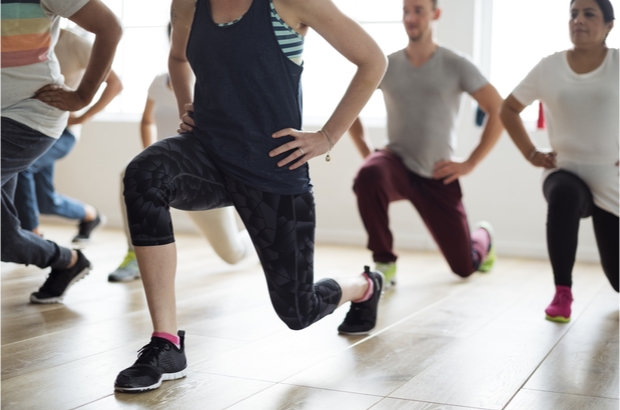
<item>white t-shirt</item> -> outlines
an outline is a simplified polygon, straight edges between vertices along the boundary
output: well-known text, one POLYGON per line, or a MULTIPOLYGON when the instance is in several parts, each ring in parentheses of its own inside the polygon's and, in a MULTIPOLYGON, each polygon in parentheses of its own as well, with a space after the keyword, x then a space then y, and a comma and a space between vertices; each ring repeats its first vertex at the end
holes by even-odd
POLYGON ((92 49, 92 44, 86 39, 68 30, 62 30, 55 48, 55 53, 59 62, 61 72, 64 77, 64 83, 71 89, 77 89, 81 82, 83 76, 88 65, 92 49))
MULTIPOLYGON (((512 94, 520 103, 527 106, 537 99, 543 102, 551 147, 557 154, 558 167, 574 173, 583 179, 593 192, 595 205, 618 216, 618 168, 615 164, 619 159, 619 49, 609 49, 606 58, 600 66, 589 73, 577 74, 568 66, 567 51, 555 53, 541 60, 515 89, 512 94)), ((544 177, 554 170, 544 172, 544 177)))
MULTIPOLYGON (((68 30, 61 30, 58 41, 54 50, 60 65, 61 74, 64 76, 65 85, 74 90, 78 88, 88 65, 92 49, 92 44, 86 39, 68 30)), ((82 124, 76 124, 68 127, 77 140, 81 137, 82 124)), ((87 110, 88 106, 77 112, 79 114, 87 110)))
POLYGON ((63 84, 64 80, 53 48, 57 42, 60 29, 59 24, 61 17, 70 17, 82 8, 89 0, 40 0, 40 3, 6 3, 2 5, 2 22, 1 115, 17 121, 53 138, 58 138, 67 124, 68 113, 32 98, 37 90, 48 84, 63 84))
POLYGON ((169 85, 169 75, 165 73, 155 77, 148 90, 148 99, 154 101, 154 118, 157 129, 157 139, 161 140, 167 137, 177 135, 180 122, 176 98, 172 89, 169 85))

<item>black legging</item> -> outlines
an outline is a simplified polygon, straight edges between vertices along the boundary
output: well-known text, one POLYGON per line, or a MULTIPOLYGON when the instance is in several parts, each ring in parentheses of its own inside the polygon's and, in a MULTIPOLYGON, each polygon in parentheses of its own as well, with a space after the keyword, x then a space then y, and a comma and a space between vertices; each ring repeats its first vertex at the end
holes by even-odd
POLYGON ((304 328, 333 312, 341 299, 341 289, 334 280, 328 278, 313 283, 313 262, 315 219, 315 206, 312 192, 293 195, 280 195, 259 191, 221 173, 198 140, 191 135, 186 134, 165 139, 150 146, 131 161, 126 170, 124 181, 124 195, 132 241, 135 246, 147 246, 162 245, 175 242, 169 210, 170 206, 183 210, 205 210, 234 205, 247 229, 259 256, 267 281, 271 302, 279 317, 292 329, 296 330, 304 328))
POLYGON ((619 288, 619 233, 620 225, 618 217, 594 205, 591 192, 587 185, 577 176, 569 172, 561 170, 550 174, 546 179, 543 185, 543 191, 548 204, 547 227, 547 243, 556 285, 572 286, 572 271, 574 264, 577 247, 580 219, 592 216, 593 225, 602 266, 607 277, 613 288, 618 292, 619 288))

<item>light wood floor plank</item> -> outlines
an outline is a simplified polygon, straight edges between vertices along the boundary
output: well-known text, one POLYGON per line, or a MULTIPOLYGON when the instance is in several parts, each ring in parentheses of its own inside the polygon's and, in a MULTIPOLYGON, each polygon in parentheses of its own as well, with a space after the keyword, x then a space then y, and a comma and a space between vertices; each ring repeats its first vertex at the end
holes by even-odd
POLYGON ((511 403, 507 406, 505 410, 618 410, 619 406, 619 401, 615 399, 611 399, 596 397, 571 395, 523 389, 517 395, 511 403))
MULTIPOLYGON (((70 409, 105 398, 113 394, 113 383, 119 371, 131 365, 137 357, 137 348, 125 346, 42 370, 7 379, 2 382, 2 408, 19 410, 44 408, 51 410, 63 410, 70 409)), ((219 355, 238 346, 239 342, 229 340, 200 337, 194 337, 186 343, 187 355, 191 360, 200 361, 219 355), (209 345, 209 349, 201 348, 209 345)), ((182 396, 186 395, 195 374, 189 367, 190 373, 186 379, 176 381, 166 382, 167 387, 182 396)), ((153 392, 136 396, 138 402, 149 401, 150 397, 159 393, 153 392)), ((144 340, 139 343, 138 348, 149 341, 144 340)), ((202 376, 198 375, 198 380, 204 380, 202 376)))
POLYGON ((526 389, 539 390, 577 395, 593 396, 618 399, 619 381, 619 351, 618 294, 609 286, 604 286, 580 317, 545 360, 525 386, 526 389))
MULTIPOLYGON (((491 409, 500 409, 504 407, 570 327, 570 325, 560 325, 544 320, 541 313, 549 298, 549 287, 544 285, 547 279, 540 278, 535 280, 529 277, 527 281, 514 281, 512 285, 513 290, 519 297, 519 301, 479 331, 455 348, 449 351, 432 365, 390 395, 390 397, 491 409)), ((577 318, 604 283, 590 274, 591 280, 579 288, 578 297, 582 302, 574 307, 574 316, 577 318)), ((495 309, 495 305, 489 305, 489 309, 495 309)))
POLYGON ((154 391, 141 394, 115 394, 78 408, 82 410, 114 410, 137 409, 170 410, 177 409, 203 409, 216 410, 228 408, 236 403, 253 396, 270 387, 272 383, 245 379, 197 373, 192 373, 185 379, 178 381, 164 382, 160 388, 154 391))
POLYGON ((278 384, 263 391, 256 395, 228 408, 230 410, 255 410, 259 409, 282 410, 317 410, 321 409, 356 410, 364 410, 370 408, 382 398, 380 397, 346 393, 320 389, 314 389, 283 384, 278 384))
MULTIPOLYGON (((618 319, 617 294, 611 292, 598 264, 576 264, 574 321, 564 326, 545 321, 543 310, 552 298, 553 286, 549 262, 500 257, 493 272, 464 280, 451 273, 444 259, 435 252, 401 252, 397 288, 385 294, 380 306, 378 326, 370 337, 343 337, 335 331, 349 308, 345 306, 309 328, 295 333, 281 322, 271 307, 262 271, 254 259, 233 267, 221 261, 200 235, 182 234, 177 237, 179 259, 177 286, 179 327, 187 331, 188 378, 166 383, 156 391, 137 395, 113 394, 113 382, 118 372, 135 361, 137 350, 148 342, 151 326, 141 281, 122 284, 107 283, 107 276, 123 258, 126 246, 123 232, 103 228, 84 251, 95 266, 91 274, 68 292, 63 305, 29 305, 28 295, 42 284, 47 271, 2 263, 2 409, 75 409, 271 409, 488 410, 510 403, 509 410, 608 409, 617 404, 618 360, 618 319), (577 394, 556 394, 532 388, 555 390, 577 394), (549 377, 555 370, 563 374, 557 378, 549 377)), ((360 247, 316 246, 316 278, 349 276, 361 272, 364 264, 370 264, 370 252, 360 247)), ((46 226, 46 236, 68 243, 75 232, 75 226, 46 226)))
POLYGON ((427 403, 415 401, 387 398, 382 400, 370 409, 375 410, 483 410, 469 407, 455 406, 451 406, 443 404, 431 403, 427 403))
POLYGON ((444 279, 452 284, 452 291, 435 294, 429 291, 411 300, 404 298, 390 300, 381 304, 402 304, 411 313, 400 322, 388 327, 384 333, 377 333, 366 341, 284 381, 288 383, 320 388, 327 388, 351 392, 386 395, 398 388, 439 359, 451 349, 461 343, 517 301, 519 297, 510 288, 500 285, 505 282, 499 278, 485 275, 476 279, 479 287, 468 288, 460 282, 453 282, 448 278, 444 279))

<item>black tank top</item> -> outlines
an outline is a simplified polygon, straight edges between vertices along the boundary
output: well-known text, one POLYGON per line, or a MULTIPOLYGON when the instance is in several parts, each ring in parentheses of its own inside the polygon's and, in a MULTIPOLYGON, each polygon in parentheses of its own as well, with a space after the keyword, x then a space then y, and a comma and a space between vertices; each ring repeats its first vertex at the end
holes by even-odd
POLYGON ((201 139, 222 171, 246 184, 263 191, 279 194, 298 194, 311 189, 307 164, 293 171, 287 167, 279 168, 276 163, 291 152, 272 158, 268 154, 272 149, 293 139, 292 137, 272 138, 272 133, 285 128, 302 129, 301 76, 303 69, 285 56, 278 43, 272 27, 269 0, 254 0, 246 14, 238 21, 228 26, 219 26, 212 20, 210 0, 198 0, 188 44, 187 56, 196 77, 194 96, 195 135, 201 139))

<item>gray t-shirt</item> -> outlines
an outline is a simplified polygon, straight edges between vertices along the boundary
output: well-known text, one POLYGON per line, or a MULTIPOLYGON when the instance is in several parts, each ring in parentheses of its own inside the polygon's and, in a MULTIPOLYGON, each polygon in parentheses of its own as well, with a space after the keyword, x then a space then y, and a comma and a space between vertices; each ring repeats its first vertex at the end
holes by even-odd
POLYGON ((379 88, 383 91, 387 112, 388 148, 402 159, 407 168, 418 175, 431 178, 435 163, 441 160, 450 159, 456 146, 455 127, 463 92, 471 94, 479 90, 488 83, 478 68, 464 56, 440 46, 429 60, 423 66, 416 68, 408 60, 404 49, 388 56, 389 66, 379 88))

